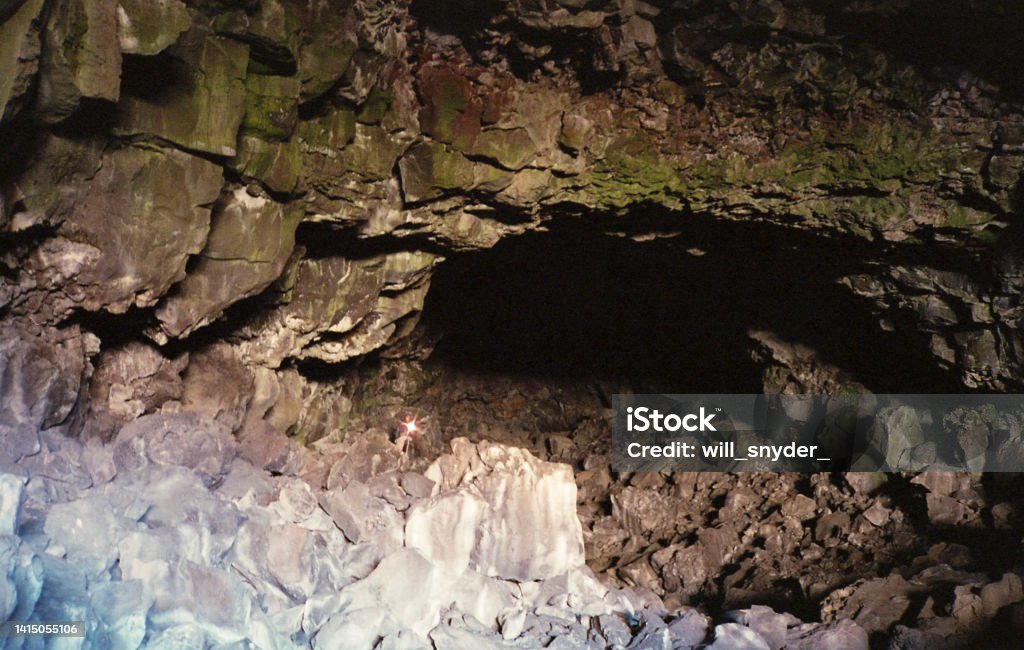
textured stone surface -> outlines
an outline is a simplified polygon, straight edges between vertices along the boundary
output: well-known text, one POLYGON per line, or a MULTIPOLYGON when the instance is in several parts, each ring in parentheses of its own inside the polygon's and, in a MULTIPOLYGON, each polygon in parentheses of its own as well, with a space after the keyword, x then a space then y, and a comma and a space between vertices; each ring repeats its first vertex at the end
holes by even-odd
POLYGON ((78 398, 78 394, 87 368, 86 351, 87 342, 75 328, 59 330, 46 329, 39 331, 7 322, 0 329, 0 393, 4 395, 3 406, 0 410, 0 460, 11 462, 40 451, 39 431, 61 424, 67 419, 78 398))
POLYGON ((117 101, 120 91, 121 53, 119 45, 117 6, 114 2, 102 2, 87 0, 62 0, 50 7, 40 68, 39 93, 37 100, 37 109, 46 120, 59 121, 74 112, 81 101, 90 99, 117 101))
POLYGON ((154 148, 126 147, 108 152, 101 161, 101 166, 72 215, 63 225, 57 237, 42 246, 30 265, 35 270, 37 282, 49 291, 56 292, 57 309, 79 306, 85 309, 123 312, 133 305, 151 307, 165 294, 173 283, 183 278, 187 259, 203 247, 209 228, 209 205, 216 199, 222 180, 222 171, 208 161, 173 150, 154 148))
POLYGON ((576 487, 568 467, 543 463, 525 452, 483 443, 476 447, 463 438, 452 441, 452 455, 441 457, 425 474, 436 484, 433 499, 411 510, 406 528, 406 545, 421 551, 426 557, 457 572, 467 567, 490 576, 523 581, 558 575, 583 564, 582 534, 575 516, 576 487))
POLYGON ((119 46, 123 54, 146 55, 158 54, 176 42, 181 33, 185 32, 191 24, 191 18, 184 3, 179 0, 119 0, 117 6, 119 46))
POLYGON ((184 34, 158 63, 139 63, 136 68, 125 72, 130 76, 118 105, 117 133, 128 135, 140 134, 157 136, 188 149, 229 157, 236 154, 236 137, 244 115, 245 94, 244 87, 249 48, 240 42, 206 33, 200 29, 192 29, 184 34), (157 71, 156 66, 166 66, 167 86, 153 86, 151 75, 157 71))
POLYGON ((179 337, 219 316, 225 308, 238 301, 262 291, 281 274, 294 246, 294 232, 301 215, 294 206, 288 209, 265 197, 251 195, 244 189, 238 189, 220 199, 212 215, 212 222, 208 238, 195 266, 180 284, 177 291, 159 306, 157 313, 163 332, 169 337, 179 337))
POLYGON ((14 115, 20 106, 38 66, 39 48, 38 34, 39 30, 39 16, 43 4, 42 0, 34 0, 19 3, 11 17, 5 16, 0 28, 0 123, 14 115))

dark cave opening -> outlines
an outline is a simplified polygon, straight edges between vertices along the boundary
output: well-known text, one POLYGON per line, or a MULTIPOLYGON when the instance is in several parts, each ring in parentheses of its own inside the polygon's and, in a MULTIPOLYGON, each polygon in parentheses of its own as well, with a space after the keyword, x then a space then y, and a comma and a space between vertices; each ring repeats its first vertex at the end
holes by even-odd
MULTIPOLYGON (((842 276, 870 270, 883 247, 870 249, 853 241, 755 221, 727 221, 650 209, 642 218, 679 234, 643 242, 610 234, 626 223, 620 216, 591 214, 549 222, 547 231, 503 239, 493 249, 454 256, 437 269, 424 309, 424 325, 441 337, 433 359, 480 372, 608 381, 654 392, 762 392, 761 368, 752 356, 751 330, 768 331, 782 340, 809 346, 825 361, 843 370, 874 392, 962 392, 964 388, 955 375, 939 367, 928 350, 928 336, 911 325, 884 332, 868 302, 837 282, 842 276)), ((886 318, 914 318, 910 315, 887 314, 886 318)), ((880 255, 905 255, 897 249, 880 255)))

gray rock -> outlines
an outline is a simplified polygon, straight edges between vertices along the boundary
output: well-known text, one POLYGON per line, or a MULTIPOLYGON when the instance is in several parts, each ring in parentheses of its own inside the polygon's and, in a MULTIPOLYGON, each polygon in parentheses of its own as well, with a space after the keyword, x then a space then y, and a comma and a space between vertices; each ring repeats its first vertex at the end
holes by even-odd
POLYGON ((869 639, 867 631, 849 619, 829 624, 807 624, 791 628, 788 634, 786 647, 795 650, 815 650, 819 648, 826 648, 838 650, 869 650, 869 639))
POLYGON ((616 614, 606 614, 596 618, 596 628, 609 646, 626 647, 632 639, 633 635, 623 616, 616 614))
POLYGON ((146 634, 146 617, 152 602, 152 597, 147 595, 141 582, 137 581, 117 581, 97 586, 92 590, 90 604, 101 624, 102 633, 106 636, 105 643, 107 648, 122 650, 133 650, 141 646, 146 634))
POLYGON ((726 623, 715 626, 713 643, 707 646, 707 650, 770 650, 769 644, 754 630, 736 623, 726 623))
POLYGON ((151 637, 147 639, 146 644, 147 650, 153 649, 158 650, 192 650, 207 647, 208 643, 208 635, 198 626, 190 624, 181 624, 154 632, 151 637))
POLYGON ((708 631, 708 618, 695 609, 687 609, 670 621, 668 625, 668 631, 674 647, 698 646, 704 640, 708 631))
POLYGON ((774 612, 771 608, 759 605, 755 605, 747 609, 728 613, 726 617, 735 622, 747 626, 759 634, 768 644, 772 650, 779 650, 787 644, 787 631, 790 626, 798 625, 800 621, 791 614, 779 613, 774 612))
POLYGON ((352 481, 344 488, 336 488, 322 495, 321 504, 349 540, 356 543, 371 543, 379 547, 382 554, 387 554, 402 546, 403 538, 403 516, 385 501, 372 495, 365 484, 357 481, 352 481))
POLYGON ((418 473, 411 472, 401 474, 400 485, 411 497, 422 499, 431 496, 433 488, 435 484, 432 480, 418 473))
POLYGON ((0 615, 6 620, 14 620, 10 618, 19 602, 18 586, 15 580, 15 572, 18 568, 21 542, 15 538, 7 535, 0 537, 0 615))
POLYGON ((77 399, 82 375, 85 368, 85 342, 75 326, 64 330, 44 329, 40 331, 25 325, 6 321, 0 324, 0 393, 3 397, 3 406, 0 410, 0 462, 15 462, 24 456, 40 451, 39 431, 59 424, 67 418, 77 399))
POLYGON ((138 341, 130 341, 122 345, 105 348, 100 354, 89 390, 89 417, 85 425, 85 430, 90 438, 111 439, 122 426, 144 414, 154 412, 167 401, 180 399, 182 392, 180 375, 188 362, 189 354, 182 354, 169 358, 154 346, 138 341))
POLYGON ((283 481, 278 495, 279 513, 285 520, 295 523, 301 523, 307 521, 320 507, 316 496, 308 483, 300 479, 291 478, 283 481))
POLYGON ((18 527, 18 520, 25 480, 21 477, 10 474, 0 474, 0 536, 10 536, 16 534, 18 527))
POLYGON ((219 482, 227 472, 236 453, 237 446, 228 429, 212 420, 191 412, 173 414, 155 414, 141 417, 122 428, 115 441, 115 460, 120 459, 130 469, 139 466, 142 459, 162 465, 187 467, 200 476, 206 486, 210 486, 219 482), (124 460, 133 456, 137 459, 133 462, 124 460))
POLYGON ((53 505, 46 518, 44 530, 54 543, 66 548, 67 558, 92 576, 110 570, 117 556, 117 549, 110 541, 120 539, 128 530, 128 522, 116 516, 109 502, 101 494, 90 494, 87 498, 53 505))
MULTIPOLYGON (((456 579, 437 567, 414 549, 403 548, 384 558, 369 576, 344 589, 338 596, 342 606, 339 620, 358 620, 376 621, 378 625, 385 625, 385 620, 376 618, 378 614, 368 615, 372 612, 385 612, 391 618, 425 638, 440 620, 440 612, 451 603, 450 590, 456 579)), ((379 637, 398 630, 379 630, 379 637)))

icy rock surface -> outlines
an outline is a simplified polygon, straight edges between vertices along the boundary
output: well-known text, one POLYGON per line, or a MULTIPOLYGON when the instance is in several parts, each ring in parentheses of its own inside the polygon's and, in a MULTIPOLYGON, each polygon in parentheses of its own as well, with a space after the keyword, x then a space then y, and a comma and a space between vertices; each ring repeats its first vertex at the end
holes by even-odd
POLYGON ((434 496, 410 509, 406 526, 406 545, 420 551, 427 558, 458 572, 468 567, 488 576, 525 581, 561 574, 584 565, 582 529, 576 516, 576 487, 571 468, 565 465, 543 462, 522 449, 484 443, 475 445, 460 437, 452 442, 452 454, 439 459, 425 473, 435 483, 434 496))
MULTIPOLYGON (((242 457, 227 427, 194 413, 165 413, 142 417, 123 427, 111 444, 81 443, 57 435, 41 435, 42 450, 19 464, 27 477, 0 473, 0 612, 11 621, 86 621, 86 637, 62 639, 66 648, 375 648, 694 647, 706 639, 709 621, 695 610, 666 611, 654 597, 605 586, 584 564, 582 528, 576 515, 576 484, 569 466, 545 462, 521 449, 460 439, 422 475, 403 471, 397 461, 351 477, 342 470, 332 472, 330 491, 295 474, 274 476, 242 457)), ((36 637, 8 638, 10 648, 50 647, 36 637)))

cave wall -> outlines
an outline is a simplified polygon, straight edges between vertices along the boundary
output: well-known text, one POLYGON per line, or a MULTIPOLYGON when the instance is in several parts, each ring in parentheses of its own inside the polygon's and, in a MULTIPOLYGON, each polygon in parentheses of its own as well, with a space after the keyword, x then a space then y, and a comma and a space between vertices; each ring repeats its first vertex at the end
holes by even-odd
POLYGON ((884 327, 927 331, 934 364, 957 371, 965 388, 1004 390, 1021 385, 1019 205, 1024 157, 1024 119, 1012 67, 992 65, 988 51, 948 38, 959 21, 989 26, 1007 61, 1019 54, 1020 9, 1008 2, 954 1, 932 25, 918 19, 929 3, 746 0, 732 3, 571 0, 536 2, 491 0, 466 8, 435 1, 355 0, 322 4, 282 1, 6 0, 0 6, 0 362, 4 460, 13 461, 37 448, 36 430, 52 427, 109 439, 124 422, 153 411, 196 410, 250 435, 287 431, 313 440, 343 425, 349 405, 337 383, 303 371, 303 363, 337 364, 398 343, 413 333, 434 269, 453 253, 481 249, 554 220, 621 214, 621 233, 641 241, 685 232, 697 217, 763 223, 842 242, 855 238, 873 271, 843 278, 884 327), (650 207, 673 216, 654 225, 636 217, 650 207))

